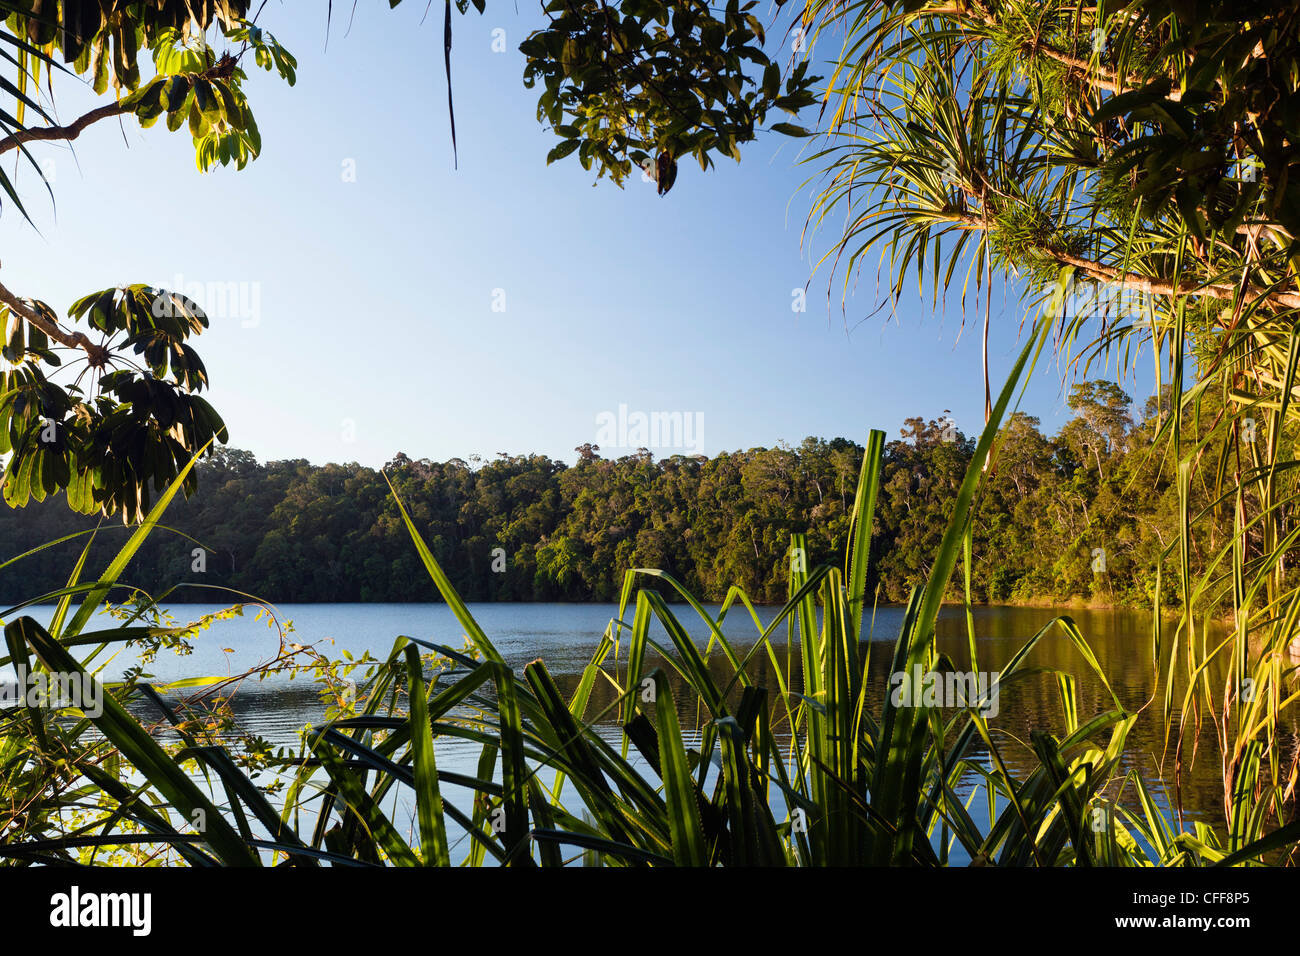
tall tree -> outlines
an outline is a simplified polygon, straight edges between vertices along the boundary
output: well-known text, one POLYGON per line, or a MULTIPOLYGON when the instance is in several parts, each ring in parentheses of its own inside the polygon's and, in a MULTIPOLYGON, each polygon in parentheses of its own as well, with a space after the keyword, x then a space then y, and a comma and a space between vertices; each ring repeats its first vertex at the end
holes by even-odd
POLYGON ((1076 415, 1072 437, 1093 456, 1100 478, 1104 478, 1101 455, 1109 456, 1113 451, 1122 449, 1133 422, 1128 410, 1132 400, 1118 385, 1110 381, 1097 380, 1074 384, 1067 405, 1076 415))

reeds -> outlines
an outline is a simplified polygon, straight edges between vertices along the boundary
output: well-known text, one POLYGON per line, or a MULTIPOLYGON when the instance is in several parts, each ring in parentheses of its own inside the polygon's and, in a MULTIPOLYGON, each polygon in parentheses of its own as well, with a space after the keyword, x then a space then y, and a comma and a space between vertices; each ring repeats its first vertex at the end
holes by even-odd
MULTIPOLYGON (((566 696, 541 660, 515 674, 460 598, 403 508, 415 549, 469 641, 465 650, 402 638, 364 684, 357 709, 307 733, 302 750, 280 763, 290 780, 276 807, 226 750, 181 733, 181 746, 165 749, 109 694, 102 715, 60 723, 38 708, 5 711, 2 735, 9 797, 25 788, 36 813, 9 821, 0 858, 56 862, 86 848, 167 847, 166 862, 216 865, 558 865, 581 862, 628 866, 1061 865, 1193 865, 1290 861, 1298 824, 1268 830, 1279 796, 1261 777, 1262 745, 1249 746, 1236 764, 1224 835, 1203 823, 1184 833, 1141 778, 1119 770, 1134 715, 1120 705, 1086 640, 1069 618, 1059 617, 1027 640, 999 673, 997 693, 1013 695, 1020 680, 1045 672, 1032 659, 1037 642, 1056 634, 1070 641, 1110 701, 1099 714, 1078 714, 1075 674, 1050 670, 1060 689, 1063 735, 1035 730, 1027 743, 1010 739, 985 713, 989 699, 968 693, 950 707, 872 695, 866 679, 871 643, 864 639, 866 565, 884 435, 873 431, 864 454, 844 568, 791 566, 788 601, 766 625, 739 588, 713 613, 670 576, 649 568, 626 572, 619 608, 571 693, 566 696), (473 773, 451 771, 438 765, 439 741, 467 741, 480 753, 473 773), (754 620, 758 639, 743 650, 724 634, 723 620, 743 606, 754 620), (75 830, 58 830, 59 807, 95 805, 108 801, 75 830), (1007 747, 1030 750, 1029 770, 1012 773, 1007 747), (774 679, 756 683, 749 671, 761 654, 774 679), (619 730, 612 738, 598 729, 606 715, 617 715, 619 730), (612 704, 594 704, 598 682, 612 688, 612 704), (413 825, 402 824, 399 807, 414 807, 413 825)), ((981 670, 969 604, 971 507, 1022 373, 1045 342, 1045 326, 1027 343, 990 416, 925 585, 913 591, 893 652, 891 674, 956 673, 959 665, 935 647, 935 624, 948 583, 965 561, 969 672, 981 670)), ((49 632, 27 616, 5 626, 11 661, 34 659, 50 671, 83 673, 74 648, 106 645, 159 628, 83 629, 175 492, 173 486, 101 579, 88 586, 70 582, 49 632), (86 596, 68 620, 73 595, 86 596)), ((143 685, 135 688, 178 725, 161 696, 143 685)), ((1246 724, 1268 720, 1258 708, 1241 715, 1246 724)))

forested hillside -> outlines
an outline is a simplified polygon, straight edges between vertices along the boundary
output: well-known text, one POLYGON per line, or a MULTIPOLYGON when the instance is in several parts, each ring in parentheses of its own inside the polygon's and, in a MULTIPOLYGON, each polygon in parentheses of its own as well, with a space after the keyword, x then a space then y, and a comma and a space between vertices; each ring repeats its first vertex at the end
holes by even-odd
MULTIPOLYGON (((582 445, 574 467, 541 455, 499 456, 496 460, 431 462, 398 454, 385 468, 430 546, 464 596, 472 600, 607 600, 616 598, 624 569, 651 566, 672 573, 696 593, 719 599, 734 581, 758 601, 784 598, 790 533, 808 531, 810 567, 842 554, 863 448, 849 440, 808 438, 796 447, 757 448, 704 457, 634 455, 606 460, 595 446, 582 445)), ((1109 382, 1076 385, 1070 402, 1076 416, 1054 436, 1044 436, 1035 417, 1012 415, 977 512, 974 583, 977 601, 1147 601, 1157 560, 1176 527, 1176 496, 1170 471, 1150 455, 1154 401, 1136 425, 1129 414, 1129 397, 1109 382)), ((134 563, 130 581, 152 593, 178 582, 232 588, 274 601, 425 601, 434 595, 379 471, 354 464, 313 465, 302 460, 259 463, 247 452, 224 448, 199 465, 199 491, 173 504, 165 523, 182 534, 154 534, 134 563)), ((955 492, 972 456, 974 442, 944 418, 930 420, 910 418, 887 447, 874 531, 872 573, 882 601, 902 602, 935 551, 955 492)), ((5 559, 95 524, 55 499, 19 510, 0 508, 0 541, 5 559)), ((12 602, 63 586, 86 537, 28 556, 0 571, 0 596, 12 602)), ((100 567, 127 532, 119 521, 102 524, 89 567, 100 567)), ((185 587, 171 599, 223 601, 222 593, 185 587)))

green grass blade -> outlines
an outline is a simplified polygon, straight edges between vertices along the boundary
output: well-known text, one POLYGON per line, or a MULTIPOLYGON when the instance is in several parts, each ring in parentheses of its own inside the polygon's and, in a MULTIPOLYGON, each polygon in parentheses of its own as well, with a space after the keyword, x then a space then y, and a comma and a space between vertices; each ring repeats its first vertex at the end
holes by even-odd
POLYGON ((417 814, 421 837, 421 850, 426 863, 443 867, 450 867, 450 858, 428 706, 423 676, 422 662, 417 647, 408 644, 405 650, 410 705, 409 724, 416 788, 417 814))

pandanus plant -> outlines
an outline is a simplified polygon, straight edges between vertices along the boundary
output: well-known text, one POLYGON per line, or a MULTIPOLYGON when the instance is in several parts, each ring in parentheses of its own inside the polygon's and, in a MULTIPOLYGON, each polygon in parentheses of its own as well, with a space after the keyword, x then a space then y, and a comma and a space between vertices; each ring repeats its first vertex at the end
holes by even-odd
MULTIPOLYGON (((414 546, 469 642, 461 649, 402 637, 337 719, 305 732, 303 747, 281 767, 290 779, 277 808, 225 748, 190 736, 162 694, 138 681, 130 686, 171 722, 182 744, 164 749, 111 692, 100 712, 57 723, 39 706, 4 710, 5 789, 26 788, 29 805, 50 811, 10 822, 0 857, 56 862, 77 851, 149 844, 172 848, 174 861, 194 864, 395 865, 562 865, 579 859, 609 865, 1017 865, 1192 865, 1290 861, 1300 823, 1264 831, 1277 794, 1261 784, 1258 752, 1239 763, 1225 840, 1204 822, 1183 833, 1140 777, 1118 770, 1136 715, 1122 707, 1083 635, 1068 617, 1058 617, 1026 641, 999 671, 998 694, 1045 670, 1032 664, 1034 647, 1048 635, 1065 636, 1108 696, 1109 708, 1091 716, 1078 714, 1075 675, 1055 669, 1064 733, 1031 732, 1026 772, 1014 773, 986 698, 973 693, 944 709, 921 694, 875 696, 867 677, 872 640, 864 640, 871 527, 885 436, 872 431, 863 457, 843 569, 790 561, 788 600, 766 624, 742 589, 734 587, 714 612, 662 570, 632 569, 625 574, 619 607, 572 691, 566 695, 540 659, 516 673, 480 627, 398 502, 414 546), (478 749, 472 774, 439 767, 439 746, 455 742, 478 749), (723 631, 726 616, 740 606, 751 615, 757 638, 743 649, 723 631), (102 808, 76 830, 59 830, 58 809, 65 803, 102 808), (404 835, 396 807, 414 807, 415 824, 404 835), (597 704, 598 681, 613 688, 612 704, 597 704), (601 732, 606 716, 618 717, 618 733, 601 732), (751 674, 765 658, 770 680, 751 674)), ((912 592, 889 664, 894 675, 952 673, 956 663, 936 648, 936 620, 960 561, 963 567, 969 669, 981 669, 970 597, 973 503, 1022 373, 1044 344, 1047 324, 1028 342, 989 416, 927 580, 912 592)), ((182 473, 100 579, 68 588, 44 599, 61 602, 50 629, 23 615, 5 627, 10 662, 93 679, 74 649, 167 634, 165 628, 132 626, 91 632, 85 627, 183 481, 182 473)), ((807 554, 805 538, 795 534, 791 554, 807 554)))
MULTIPOLYGON (((313 846, 356 859, 449 863, 448 820, 471 844, 465 862, 566 863, 565 848, 609 865, 943 865, 954 859, 1011 865, 1178 864, 1253 860, 1296 839, 1293 825, 1266 835, 1233 827, 1226 847, 1203 823, 1194 834, 1177 831, 1143 780, 1117 771, 1136 714, 1125 712, 1076 624, 1061 616, 1028 639, 1000 672, 1000 691, 1043 669, 1033 666, 1032 651, 1048 635, 1064 635, 1109 696, 1110 709, 1082 719, 1076 706, 1075 675, 1055 670, 1066 733, 1032 732, 1033 770, 1018 779, 1008 768, 1002 735, 990 722, 984 700, 971 697, 949 713, 919 698, 874 700, 866 678, 872 642, 863 640, 871 525, 885 436, 872 432, 862 462, 844 568, 790 565, 789 599, 766 625, 744 592, 734 586, 714 612, 662 570, 627 571, 617 612, 570 695, 564 695, 542 660, 514 674, 453 588, 403 509, 403 518, 432 580, 462 626, 475 655, 436 645, 423 646, 455 664, 459 677, 444 687, 425 681, 418 641, 402 641, 368 692, 365 711, 315 733, 311 749, 329 777, 320 785, 314 764, 302 768, 293 798, 320 787, 313 846), (420 840, 408 843, 380 806, 399 783, 414 789, 420 840), (481 747, 475 776, 439 771, 434 741, 452 737, 481 747), (755 623, 756 640, 743 650, 723 630, 728 612, 743 605, 755 623), (472 807, 458 808, 441 791, 449 783, 472 794, 472 807), (596 708, 593 692, 599 681, 614 687, 613 704, 596 708), (750 676, 759 655, 771 664, 766 685, 750 676), (969 807, 982 790, 988 819, 978 823, 969 807), (411 698, 404 714, 394 693, 404 677, 411 698), (616 712, 618 734, 599 733, 600 721, 616 712)), ((990 416, 927 581, 912 593, 892 655, 892 673, 953 672, 954 662, 935 648, 936 619, 960 558, 964 556, 969 665, 980 664, 970 603, 971 507, 1024 367, 1043 345, 1046 326, 1026 345, 990 416)), ((793 536, 792 554, 808 553, 803 535, 793 536)))

